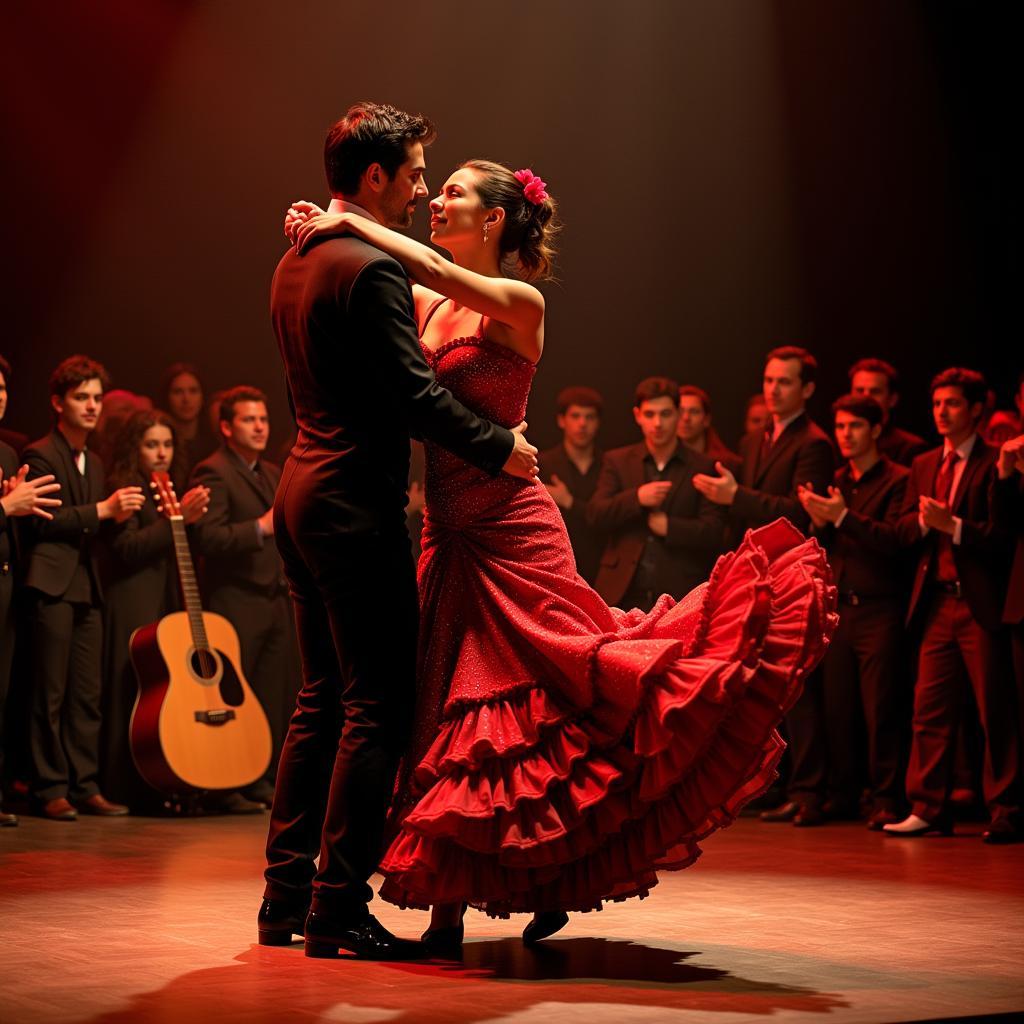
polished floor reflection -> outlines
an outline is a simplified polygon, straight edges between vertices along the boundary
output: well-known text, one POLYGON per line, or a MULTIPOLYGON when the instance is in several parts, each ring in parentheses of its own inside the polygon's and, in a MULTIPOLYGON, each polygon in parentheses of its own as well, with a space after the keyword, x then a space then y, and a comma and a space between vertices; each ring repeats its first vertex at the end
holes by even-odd
MULTIPOLYGON (((498 922, 470 914, 463 961, 396 964, 305 960, 300 947, 265 949, 254 944, 265 819, 117 820, 58 824, 25 817, 19 829, 0 832, 0 1016, 4 1024, 156 1024, 217 1022, 430 1022, 602 1024, 747 1020, 912 1021, 1024 1012, 1024 847, 986 848, 972 828, 951 839, 893 840, 849 824, 804 831, 745 819, 708 842, 703 860, 686 872, 667 875, 649 898, 574 917, 563 933, 531 951, 518 938, 524 918, 498 922)), ((425 915, 377 904, 378 914, 393 931, 414 936, 425 926, 425 915)))

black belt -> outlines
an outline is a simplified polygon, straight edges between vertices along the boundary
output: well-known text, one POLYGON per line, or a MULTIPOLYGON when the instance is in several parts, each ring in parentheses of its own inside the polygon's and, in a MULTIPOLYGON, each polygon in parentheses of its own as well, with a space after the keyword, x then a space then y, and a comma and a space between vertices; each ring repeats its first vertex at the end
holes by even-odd
POLYGON ((954 581, 937 581, 933 584, 934 588, 939 592, 959 599, 963 597, 963 593, 961 583, 958 579, 954 581))

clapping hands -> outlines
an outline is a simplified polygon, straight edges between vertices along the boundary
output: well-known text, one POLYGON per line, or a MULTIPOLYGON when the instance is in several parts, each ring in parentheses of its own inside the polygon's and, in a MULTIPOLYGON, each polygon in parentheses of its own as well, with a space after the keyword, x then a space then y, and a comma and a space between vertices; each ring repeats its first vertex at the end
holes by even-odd
POLYGON ((836 525, 847 508, 846 501, 839 488, 829 485, 827 496, 816 494, 812 482, 808 482, 798 487, 797 496, 802 505, 816 528, 820 529, 829 524, 836 525))

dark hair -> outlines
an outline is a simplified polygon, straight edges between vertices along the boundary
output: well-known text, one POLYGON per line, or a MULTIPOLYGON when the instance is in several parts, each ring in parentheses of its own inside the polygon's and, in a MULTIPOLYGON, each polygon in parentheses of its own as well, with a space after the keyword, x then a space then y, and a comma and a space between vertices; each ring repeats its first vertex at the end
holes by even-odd
POLYGON ((75 387, 91 379, 99 379, 104 392, 110 388, 110 378, 104 366, 98 362, 84 355, 77 354, 67 358, 60 363, 51 374, 49 381, 50 395, 62 397, 75 387))
POLYGON ((564 415, 571 406, 575 406, 595 409, 600 417, 603 412, 603 396, 596 390, 586 386, 569 386, 562 389, 558 394, 556 401, 558 415, 564 415))
POLYGON ((883 375, 887 378, 889 390, 893 392, 898 391, 899 383, 899 373, 893 365, 881 359, 872 357, 859 360, 848 369, 848 379, 852 382, 854 375, 861 372, 877 373, 883 375))
POLYGON ((982 374, 974 370, 960 367, 952 367, 943 371, 933 378, 930 388, 930 393, 933 397, 937 389, 945 387, 959 387, 965 399, 970 405, 986 403, 988 390, 986 382, 982 374))
POLYGON ((485 209, 502 208, 506 214, 500 238, 500 253, 523 280, 530 281, 552 279, 555 253, 553 239, 560 229, 557 218, 557 206, 555 200, 549 196, 539 203, 534 203, 526 198, 523 184, 508 167, 496 162, 473 158, 460 166, 477 171, 476 190, 485 209))
POLYGON ((872 427, 882 424, 884 417, 884 411, 880 402, 873 397, 849 394, 841 397, 834 402, 832 406, 833 420, 838 412, 844 412, 867 421, 872 427))
POLYGON ((684 385, 679 388, 679 398, 681 399, 684 395, 698 398, 702 404, 705 415, 710 416, 712 412, 710 395, 703 389, 695 385, 684 385))
POLYGON ((135 483, 140 479, 138 463, 138 449, 146 432, 154 426, 164 426, 170 430, 174 449, 169 475, 177 488, 182 484, 185 470, 184 456, 173 422, 169 415, 157 409, 147 409, 134 412, 120 427, 113 439, 108 476, 110 482, 115 488, 135 483))
POLYGON ((644 401, 650 401, 662 397, 668 397, 678 406, 680 387, 676 381, 666 377, 649 377, 640 382, 636 387, 634 405, 638 409, 644 401))
POLYGON ((769 351, 765 358, 765 365, 773 359, 784 360, 798 360, 800 364, 800 375, 801 383, 805 385, 815 382, 818 365, 814 356, 806 349, 796 346, 782 346, 769 351))
POLYGON ((9 362, 0 354, 0 373, 4 378, 5 383, 9 385, 11 374, 11 368, 9 362))
POLYGON ((222 423, 231 423, 234 417, 236 404, 243 402, 260 402, 267 405, 267 396, 259 389, 246 385, 238 385, 223 392, 221 396, 218 419, 222 423))
POLYGON ((351 197, 358 192, 362 175, 373 163, 379 163, 391 181, 400 167, 408 158, 408 146, 416 141, 428 146, 436 137, 436 128, 423 114, 410 114, 390 105, 364 101, 352 105, 344 116, 332 125, 325 140, 324 153, 325 172, 331 194, 351 197))
POLYGON ((748 412, 754 405, 763 405, 767 406, 767 403, 764 397, 763 393, 758 393, 751 396, 746 403, 746 411, 748 412))
POLYGON ((205 389, 202 378, 198 369, 194 364, 186 362, 176 362, 166 368, 161 377, 160 388, 158 393, 161 402, 166 405, 171 386, 176 378, 185 374, 191 375, 199 383, 200 389, 205 395, 205 389))

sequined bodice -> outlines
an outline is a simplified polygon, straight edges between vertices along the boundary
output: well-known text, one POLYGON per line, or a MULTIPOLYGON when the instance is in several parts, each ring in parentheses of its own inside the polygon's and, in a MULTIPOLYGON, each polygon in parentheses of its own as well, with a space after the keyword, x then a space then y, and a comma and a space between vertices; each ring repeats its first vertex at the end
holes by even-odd
MULTIPOLYGON (((531 385, 536 371, 536 365, 519 354, 478 334, 449 341, 432 350, 424 348, 424 353, 440 384, 473 412, 502 426, 512 428, 524 419, 531 385)), ((493 510, 522 488, 523 482, 508 476, 492 477, 437 445, 427 441, 425 490, 428 516, 451 523, 465 523, 493 510)))

